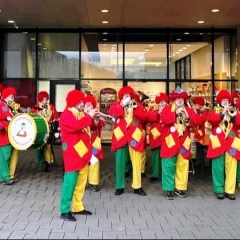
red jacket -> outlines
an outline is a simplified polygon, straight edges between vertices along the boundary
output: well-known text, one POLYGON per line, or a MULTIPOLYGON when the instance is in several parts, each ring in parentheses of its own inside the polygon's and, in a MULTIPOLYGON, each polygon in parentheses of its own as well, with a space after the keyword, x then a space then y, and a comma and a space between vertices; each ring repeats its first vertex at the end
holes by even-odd
POLYGON ((74 108, 66 108, 61 115, 59 120, 61 132, 62 150, 63 152, 64 168, 66 172, 78 171, 82 169, 85 165, 89 163, 92 155, 92 151, 91 134, 90 127, 92 123, 92 118, 89 116, 79 112, 74 108))
POLYGON ((171 104, 166 106, 163 110, 160 115, 161 120, 164 125, 163 139, 161 149, 160 156, 163 158, 171 158, 179 153, 183 156, 182 157, 189 160, 191 157, 191 149, 190 128, 194 126, 198 125, 201 123, 200 116, 193 111, 194 110, 186 106, 185 107, 188 113, 190 122, 188 127, 187 125, 185 129, 182 136, 179 136, 179 133, 176 126, 177 118, 175 110, 175 104, 171 104))
POLYGON ((111 151, 115 151, 125 146, 128 144, 135 150, 139 152, 143 152, 145 149, 145 136, 143 132, 142 123, 146 121, 147 119, 147 111, 143 106, 142 104, 138 103, 136 108, 131 108, 130 110, 132 111, 132 115, 129 119, 129 123, 126 117, 125 108, 118 102, 112 104, 110 108, 108 113, 116 118, 113 131, 112 138, 111 151))
POLYGON ((15 117, 14 116, 11 111, 9 107, 4 101, 0 100, 0 146, 10 145, 8 144, 10 144, 8 136, 7 128, 9 124, 11 118, 15 117))
POLYGON ((105 124, 104 121, 100 120, 99 120, 97 124, 93 120, 92 124, 90 128, 91 130, 91 134, 92 150, 93 154, 100 160, 102 160, 104 157, 104 155, 101 142, 101 136, 102 128, 103 128, 105 124))
POLYGON ((160 115, 158 112, 158 110, 154 110, 150 109, 149 111, 148 118, 148 122, 150 123, 149 138, 149 148, 152 149, 156 148, 161 146, 163 139, 163 132, 164 130, 162 122, 160 120, 160 115))
POLYGON ((221 113, 215 113, 214 110, 211 110, 208 116, 208 121, 212 126, 212 133, 210 136, 210 144, 208 148, 207 154, 207 158, 212 159, 220 156, 227 151, 230 155, 238 160, 240 160, 240 139, 238 135, 238 131, 237 131, 240 127, 240 115, 238 112, 236 116, 235 115, 235 120, 232 124, 232 122, 228 123, 229 127, 230 128, 225 129, 225 126, 223 121, 221 118, 221 113))

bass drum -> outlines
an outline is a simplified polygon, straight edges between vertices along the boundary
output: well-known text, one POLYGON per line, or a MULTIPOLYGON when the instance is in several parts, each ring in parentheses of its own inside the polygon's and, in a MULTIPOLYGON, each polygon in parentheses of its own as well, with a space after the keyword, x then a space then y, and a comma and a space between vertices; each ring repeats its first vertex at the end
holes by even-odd
POLYGON ((38 114, 37 114, 18 113, 20 114, 15 115, 11 120, 8 127, 8 132, 9 140, 11 144, 15 149, 20 150, 26 150, 30 148, 37 148, 45 144, 46 143, 49 136, 49 127, 47 122, 44 117, 38 114))

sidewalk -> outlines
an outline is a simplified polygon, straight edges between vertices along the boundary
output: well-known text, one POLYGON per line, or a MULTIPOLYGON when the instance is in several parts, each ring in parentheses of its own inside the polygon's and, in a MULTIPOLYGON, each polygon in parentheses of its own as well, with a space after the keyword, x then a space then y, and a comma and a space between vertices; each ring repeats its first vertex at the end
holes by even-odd
POLYGON ((77 222, 64 222, 60 217, 59 207, 62 173, 60 146, 54 146, 58 165, 51 166, 49 173, 44 173, 35 163, 35 149, 20 153, 17 175, 19 182, 9 186, 0 185, 0 239, 182 239, 210 239, 235 239, 240 238, 240 194, 236 193, 236 201, 225 200, 217 200, 212 191, 210 169, 206 168, 202 178, 197 177, 194 181, 189 181, 188 197, 184 199, 176 198, 172 201, 166 200, 159 183, 147 183, 150 176, 150 167, 151 155, 147 150, 147 167, 146 171, 147 177, 142 180, 142 187, 148 193, 145 197, 134 194, 131 185, 131 177, 127 179, 127 187, 121 196, 114 196, 114 154, 110 152, 110 146, 104 146, 106 159, 102 162, 101 175, 101 192, 91 192, 87 189, 84 201, 86 209, 93 212, 93 216, 82 216, 76 215, 77 222))

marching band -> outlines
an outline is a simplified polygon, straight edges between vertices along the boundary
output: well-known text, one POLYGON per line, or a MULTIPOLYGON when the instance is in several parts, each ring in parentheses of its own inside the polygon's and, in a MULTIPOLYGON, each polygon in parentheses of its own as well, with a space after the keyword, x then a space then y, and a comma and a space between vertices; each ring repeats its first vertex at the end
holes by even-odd
MULTIPOLYGON (((146 148, 149 147, 151 154, 151 175, 149 182, 159 181, 166 194, 166 199, 172 200, 176 197, 187 198, 189 164, 190 160, 196 159, 195 165, 202 164, 205 156, 211 161, 213 188, 213 192, 218 200, 226 198, 235 201, 235 192, 236 186, 240 188, 240 101, 238 91, 231 92, 223 89, 216 94, 216 106, 211 109, 202 96, 189 96, 185 90, 178 86, 169 96, 165 93, 159 92, 154 98, 155 105, 150 105, 145 99, 141 100, 138 92, 129 86, 124 86, 118 92, 118 100, 111 105, 107 114, 97 110, 97 101, 94 96, 80 92, 69 92, 66 101, 66 108, 60 117, 54 105, 49 103, 49 94, 44 91, 38 93, 38 101, 28 114, 39 114, 45 118, 50 127, 49 132, 53 131, 53 126, 57 126, 62 138, 62 148, 64 159, 64 179, 63 194, 67 194, 68 198, 62 195, 61 199, 61 218, 71 221, 75 221, 68 202, 73 200, 74 212, 90 215, 89 211, 85 210, 82 203, 78 205, 74 190, 81 193, 81 201, 84 194, 83 188, 88 184, 92 192, 99 191, 100 177, 100 162, 104 159, 104 155, 101 142, 101 132, 106 123, 113 125, 111 145, 111 151, 115 153, 115 196, 123 195, 126 186, 125 173, 132 171, 132 183, 133 193, 142 196, 147 195, 142 186, 142 177, 145 169, 146 157, 146 148), (73 128, 77 126, 83 130, 76 130, 76 142, 72 143, 68 136, 68 132, 73 134, 73 128), (84 175, 80 175, 84 182, 79 184, 78 175, 70 175, 71 171, 79 171, 84 168, 84 175), (75 124, 71 130, 67 122, 69 118, 75 124), (191 150, 194 142, 196 146, 195 156, 191 150), (71 164, 67 154, 73 154, 71 164), (71 194, 66 193, 71 185, 71 194), (85 124, 81 119, 85 119, 85 124)), ((14 176, 17 163, 18 151, 10 143, 8 139, 8 126, 14 116, 21 112, 21 107, 14 99, 17 91, 12 87, 4 88, 0 83, 0 151, 1 155, 0 162, 0 181, 7 186, 17 182, 14 176)), ((46 142, 38 155, 41 164, 50 164, 53 160, 50 144, 46 142)))

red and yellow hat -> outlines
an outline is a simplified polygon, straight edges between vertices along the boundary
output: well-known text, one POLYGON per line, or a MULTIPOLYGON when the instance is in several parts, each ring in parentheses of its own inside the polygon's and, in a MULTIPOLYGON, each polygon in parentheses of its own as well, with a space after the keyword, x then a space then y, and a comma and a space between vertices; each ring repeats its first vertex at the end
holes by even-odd
POLYGON ((187 92, 178 86, 175 90, 172 91, 171 96, 171 100, 174 101, 177 99, 182 98, 186 101, 188 99, 188 95, 187 92))
POLYGON ((131 98, 134 98, 134 93, 135 95, 133 88, 129 86, 125 86, 123 87, 119 90, 118 95, 119 100, 122 100, 125 93, 126 95, 127 93, 130 94, 131 98))
POLYGON ((46 91, 42 91, 40 92, 39 92, 37 97, 39 102, 41 102, 43 99, 44 98, 46 97, 48 101, 49 97, 49 95, 46 91))
POLYGON ((97 103, 95 97, 94 96, 89 94, 90 95, 86 95, 85 98, 85 103, 90 102, 93 106, 93 108, 95 108, 97 103))
POLYGON ((6 99, 8 96, 12 95, 16 96, 16 90, 15 89, 11 87, 8 87, 4 89, 2 93, 2 99, 6 99))
POLYGON ((193 104, 197 104, 201 106, 204 106, 205 105, 205 101, 203 97, 199 96, 197 96, 193 98, 192 101, 193 104))
POLYGON ((72 91, 68 92, 66 99, 67 107, 73 107, 80 103, 81 101, 85 102, 85 97, 82 91, 78 90, 70 90, 72 91))
POLYGON ((161 92, 157 94, 155 98, 155 99, 156 104, 158 104, 162 101, 168 102, 169 100, 169 98, 167 94, 162 92, 161 92))
POLYGON ((229 103, 230 102, 232 101, 232 97, 230 93, 226 90, 220 90, 216 97, 216 101, 219 105, 223 99, 228 99, 229 103))

